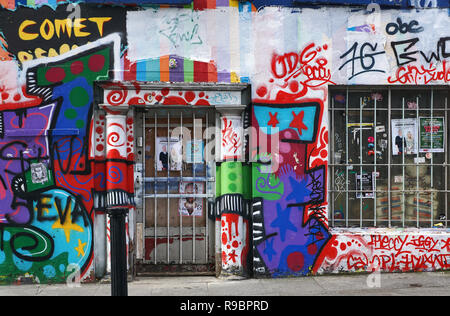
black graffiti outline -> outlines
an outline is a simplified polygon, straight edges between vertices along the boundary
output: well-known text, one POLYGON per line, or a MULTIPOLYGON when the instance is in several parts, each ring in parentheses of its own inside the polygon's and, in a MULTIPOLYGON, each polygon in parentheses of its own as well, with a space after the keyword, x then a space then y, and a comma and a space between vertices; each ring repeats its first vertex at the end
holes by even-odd
POLYGON ((368 72, 376 72, 385 73, 385 71, 380 69, 372 69, 375 65, 375 60, 374 56, 385 54, 385 51, 376 51, 378 44, 372 45, 369 41, 362 44, 359 50, 359 56, 356 56, 357 46, 358 48, 359 43, 355 42, 350 49, 340 56, 341 60, 352 52, 351 58, 347 60, 338 68, 339 72, 343 67, 349 63, 351 63, 352 75, 347 79, 350 80, 359 75, 368 72), (359 60, 361 68, 363 68, 363 70, 355 74, 355 60, 359 60), (364 62, 364 58, 370 58, 370 64, 367 66, 364 62), (366 47, 370 47, 373 53, 365 53, 366 47))
MULTIPOLYGON (((307 107, 315 107, 315 112, 314 117, 312 122, 313 134, 310 140, 290 139, 280 138, 280 142, 296 143, 303 144, 313 144, 316 140, 318 132, 319 120, 321 116, 322 112, 322 102, 318 100, 312 99, 307 102, 298 103, 298 101, 294 103, 279 103, 281 104, 275 103, 253 103, 252 111, 256 107, 272 107, 275 109, 281 109, 279 108, 286 109, 286 108, 293 109, 299 109, 307 107)), ((271 162, 264 162, 259 160, 257 162, 268 164, 271 164, 271 162)), ((250 148, 253 149, 259 149, 259 146, 256 146, 256 148, 250 148)), ((252 160, 251 162, 256 162, 252 160)))
POLYGON ((419 52, 418 50, 417 50, 409 52, 407 51, 416 44, 419 40, 419 38, 413 38, 411 39, 399 41, 395 41, 391 42, 391 46, 394 52, 394 54, 396 58, 397 66, 402 66, 411 62, 417 61, 417 59, 411 56, 419 52), (403 48, 403 52, 399 54, 396 47, 402 45, 404 45, 407 44, 409 45, 404 49, 403 48), (404 62, 400 62, 400 59, 405 59, 408 60, 404 62))
POLYGON ((420 53, 427 63, 432 63, 430 62, 434 59, 437 61, 441 61, 441 58, 445 59, 449 57, 450 57, 450 51, 448 54, 446 51, 447 47, 446 43, 448 42, 446 41, 450 41, 450 37, 441 37, 437 43, 436 51, 435 52, 431 52, 429 57, 426 56, 424 52, 420 51, 420 53))
POLYGON ((410 39, 399 41, 392 41, 390 44, 393 50, 396 60, 397 66, 400 67, 413 62, 417 61, 417 59, 414 55, 418 53, 422 56, 427 63, 431 63, 434 59, 438 62, 449 57, 450 57, 450 52, 446 52, 448 47, 447 42, 450 41, 450 37, 440 37, 436 45, 436 50, 431 52, 428 57, 423 51, 418 50, 408 51, 419 42, 419 38, 415 37, 410 39), (400 54, 399 51, 398 46, 402 46, 407 45, 400 54))
POLYGON ((35 235, 24 231, 15 233, 10 237, 9 242, 10 248, 14 255, 20 259, 32 262, 37 262, 44 261, 49 259, 53 256, 55 247, 53 239, 50 234, 39 228, 32 226, 28 226, 9 224, 0 224, 0 250, 4 252, 4 245, 5 241, 4 237, 5 227, 19 227, 25 230, 33 231, 43 236, 42 238, 48 241, 50 243, 48 244, 50 251, 45 255, 36 257, 24 255, 16 250, 15 243, 16 239, 22 237, 30 238, 35 244, 19 248, 24 250, 29 251, 33 250, 38 245, 38 241, 35 235))
POLYGON ((417 20, 412 20, 408 23, 402 21, 400 17, 398 17, 396 22, 391 22, 386 25, 385 29, 387 34, 392 35, 396 35, 399 31, 401 34, 412 33, 419 33, 423 31, 425 29, 421 26, 416 28, 414 28, 414 26, 418 26, 419 24, 417 20), (393 30, 390 29, 393 28, 393 30))
MULTIPOLYGON (((66 222, 67 215, 71 214, 70 215, 71 219, 71 223, 76 223, 79 217, 82 217, 84 226, 88 227, 91 223, 88 213, 79 197, 72 194, 67 196, 65 200, 65 207, 62 206, 62 199, 56 196, 50 194, 44 193, 40 193, 36 194, 32 197, 32 201, 36 201, 36 211, 37 215, 36 219, 41 222, 48 221, 56 221, 59 217, 59 221, 62 225, 66 222), (54 198, 55 202, 55 206, 58 216, 43 216, 43 211, 51 207, 52 205, 46 203, 42 203, 44 198, 54 198), (71 207, 74 202, 73 208, 71 207)), ((54 187, 60 190, 70 193, 70 192, 58 187, 54 187)))

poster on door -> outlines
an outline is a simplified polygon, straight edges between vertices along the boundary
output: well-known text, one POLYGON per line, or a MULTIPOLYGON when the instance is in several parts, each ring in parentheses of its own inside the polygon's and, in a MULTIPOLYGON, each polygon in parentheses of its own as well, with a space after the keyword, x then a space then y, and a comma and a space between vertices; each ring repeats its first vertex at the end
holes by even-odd
POLYGON ((166 170, 175 171, 180 171, 182 166, 182 143, 181 139, 177 138, 157 137, 156 148, 157 171, 168 171, 166 170))
POLYGON ((419 152, 444 152, 444 117, 419 117, 419 152))
MULTIPOLYGON (((203 198, 199 198, 191 196, 187 196, 189 197, 184 197, 179 199, 179 212, 181 216, 202 216, 203 212, 203 198)), ((183 194, 190 195, 199 194, 203 194, 204 190, 204 183, 200 182, 180 182, 180 193, 183 194)))
POLYGON ((203 145, 203 140, 189 140, 186 145, 187 149, 186 150, 186 162, 189 163, 202 163, 203 161, 203 150, 204 152, 203 145))

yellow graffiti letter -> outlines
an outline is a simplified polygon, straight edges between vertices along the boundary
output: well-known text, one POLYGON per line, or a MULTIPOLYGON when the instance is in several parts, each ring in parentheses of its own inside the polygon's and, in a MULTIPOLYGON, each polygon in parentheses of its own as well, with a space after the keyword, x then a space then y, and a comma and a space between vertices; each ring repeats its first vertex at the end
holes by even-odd
POLYGON ((22 51, 21 50, 18 54, 18 58, 21 63, 22 61, 22 63, 26 61, 33 60, 34 58, 32 54, 28 52, 22 51))
POLYGON ((70 19, 62 19, 64 20, 59 19, 55 19, 55 27, 56 33, 58 38, 60 38, 60 33, 62 30, 62 33, 66 33, 69 38, 71 37, 72 27, 72 20, 70 19))
POLYGON ((109 17, 92 17, 88 19, 88 20, 93 22, 97 24, 98 29, 100 37, 101 36, 103 36, 103 24, 106 22, 110 21, 113 18, 109 17))
POLYGON ((18 33, 19 37, 23 40, 33 40, 37 38, 39 34, 35 33, 31 33, 25 32, 25 28, 26 28, 29 26, 36 24, 36 22, 34 21, 28 20, 24 20, 19 27, 18 33))
POLYGON ((49 40, 53 37, 54 33, 54 26, 52 22, 50 20, 46 19, 45 19, 43 23, 41 24, 40 31, 41 35, 45 40, 49 40), (46 28, 46 25, 48 27, 48 31, 46 28))
POLYGON ((77 37, 85 37, 90 35, 90 33, 81 31, 81 29, 85 28, 86 26, 87 25, 83 25, 82 22, 86 21, 86 18, 80 18, 74 20, 74 35, 77 37))
POLYGON ((45 54, 48 52, 44 50, 41 48, 36 48, 34 52, 34 54, 36 57, 37 58, 47 57, 46 56, 45 54))

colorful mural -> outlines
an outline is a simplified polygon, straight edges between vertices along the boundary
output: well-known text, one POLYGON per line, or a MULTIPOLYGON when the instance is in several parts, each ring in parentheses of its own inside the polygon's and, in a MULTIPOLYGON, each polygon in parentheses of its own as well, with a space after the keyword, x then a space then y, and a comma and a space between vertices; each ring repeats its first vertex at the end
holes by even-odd
POLYGON ((325 214, 321 206, 325 201, 325 189, 326 183, 325 164, 315 168, 309 168, 310 151, 307 144, 315 144, 317 137, 317 127, 323 106, 320 101, 295 104, 253 104, 253 112, 252 125, 257 129, 267 130, 265 134, 258 131, 257 145, 268 142, 267 148, 273 149, 272 141, 277 141, 276 150, 265 152, 258 151, 257 156, 259 162, 253 163, 253 186, 254 208, 253 213, 254 269, 255 274, 279 276, 286 275, 304 275, 310 273, 318 255, 330 237, 327 227, 325 214))
MULTIPOLYGON (((2 207, 0 211, 2 230, 2 258, 1 279, 5 282, 67 282, 94 280, 93 253, 93 222, 95 218, 94 210, 103 211, 109 183, 126 182, 128 163, 124 169, 105 170, 105 154, 97 155, 90 149, 101 139, 93 139, 93 127, 94 81, 111 78, 111 71, 120 59, 119 53, 121 37, 113 32, 120 23, 109 29, 105 23, 113 18, 118 22, 117 9, 108 17, 99 17, 96 13, 88 18, 95 26, 96 34, 92 36, 87 34, 84 22, 88 20, 85 7, 79 12, 83 17, 71 27, 68 5, 62 5, 55 11, 47 6, 37 9, 22 7, 13 12, 1 10, 2 21, 9 23, 0 27, 9 67, 17 61, 16 80, 3 81, 1 117, 1 159, 2 207)), ((96 131, 103 139, 107 135, 105 127, 97 126, 96 131)), ((99 144, 96 148, 99 152, 107 152, 99 144)), ((127 198, 132 191, 126 193, 127 198)))

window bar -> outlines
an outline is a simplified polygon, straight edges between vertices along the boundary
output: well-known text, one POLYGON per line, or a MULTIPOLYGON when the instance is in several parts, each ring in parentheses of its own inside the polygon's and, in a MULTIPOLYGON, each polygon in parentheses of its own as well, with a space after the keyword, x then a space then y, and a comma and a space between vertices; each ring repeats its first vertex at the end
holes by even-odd
MULTIPOLYGON (((416 223, 418 229, 419 227, 419 201, 419 150, 417 150, 416 157, 416 163, 415 161, 416 167, 416 223)), ((419 99, 420 98, 416 97, 416 120, 418 123, 419 119, 419 99)))
POLYGON ((363 105, 362 102, 362 98, 360 98, 360 108, 359 133, 359 150, 360 158, 359 156, 360 170, 360 227, 362 227, 363 225, 362 217, 363 219, 362 211, 363 205, 362 207, 363 201, 363 192, 362 188, 363 176, 363 170, 362 163, 363 165, 362 153, 363 133, 363 131, 362 126, 363 128, 362 120, 363 122, 362 115, 362 109, 363 105))
MULTIPOLYGON (((182 248, 183 232, 183 217, 181 213, 179 215, 180 220, 179 233, 179 263, 182 264, 182 248)), ((182 137, 182 147, 184 143, 183 134, 184 136, 183 125, 183 111, 180 111, 180 125, 182 137)), ((180 185, 182 185, 183 174, 184 158, 182 158, 180 172, 180 185)), ((187 149, 183 148, 182 148, 184 152, 187 149)))
MULTIPOLYGON (((192 253, 193 263, 195 263, 195 228, 196 230, 195 223, 195 216, 192 216, 193 220, 192 233, 192 253)), ((195 116, 195 112, 194 110, 192 114, 193 120, 193 140, 192 145, 196 140, 196 127, 195 120, 196 120, 195 116)), ((194 185, 196 181, 195 168, 195 161, 196 160, 192 159, 193 163, 192 162, 193 174, 193 179, 194 185)), ((196 194, 195 189, 193 193, 194 200, 194 204, 195 206, 196 194)), ((191 144, 191 157, 193 157, 193 147, 191 144)))
POLYGON ((434 202, 433 204, 434 198, 434 194, 433 189, 434 185, 433 180, 433 168, 434 170, 433 161, 433 155, 434 157, 433 148, 433 128, 434 124, 433 117, 433 111, 434 95, 434 91, 435 90, 431 89, 431 101, 430 99, 431 105, 430 103, 431 111, 431 130, 430 134, 431 152, 431 182, 430 187, 431 185, 430 191, 431 191, 430 195, 431 203, 431 209, 430 226, 432 227, 434 223, 434 218, 433 220, 434 214, 434 202))
MULTIPOLYGON (((334 190, 336 186, 335 185, 335 180, 334 175, 335 169, 334 164, 336 163, 334 153, 335 155, 335 145, 334 147, 335 140, 334 133, 331 133, 331 144, 329 144, 332 149, 332 150, 328 151, 333 154, 331 154, 331 162, 332 160, 333 164, 331 167, 331 181, 331 185, 329 191, 329 199, 331 207, 331 211, 330 213, 332 217, 331 216, 332 227, 335 227, 335 223, 334 220, 335 216, 334 212, 335 208, 334 202, 335 194, 334 190)), ((333 129, 335 129, 334 120, 334 99, 332 96, 331 101, 331 125, 333 129)))
POLYGON ((155 110, 154 115, 154 131, 155 129, 154 136, 154 262, 156 265, 157 255, 157 197, 156 199, 157 189, 157 154, 156 150, 157 146, 157 113, 155 110))
MULTIPOLYGON (((143 142, 142 141, 143 146, 142 150, 143 154, 142 163, 142 169, 141 173, 142 175, 142 180, 141 182, 143 186, 142 193, 142 211, 143 215, 142 219, 143 223, 142 240, 142 247, 145 248, 145 239, 146 217, 146 197, 145 199, 146 191, 146 183, 145 179, 146 173, 146 157, 145 159, 146 153, 146 112, 143 112, 142 136, 143 142)), ((140 249, 140 251, 144 250, 145 249, 140 249)), ((145 261, 145 254, 144 256, 143 255, 145 261)))
POLYGON ((388 88, 388 182, 388 226, 390 229, 391 225, 391 167, 390 169, 391 161, 392 145, 391 136, 392 138, 391 131, 391 95, 391 90, 392 89, 388 88))
MULTIPOLYGON (((405 136, 402 131, 402 148, 403 148, 402 153, 402 227, 405 227, 405 218, 406 214, 405 203, 406 202, 405 197, 405 155, 406 143, 403 139, 405 136)), ((405 99, 406 98, 402 97, 402 118, 404 121, 405 117, 405 99)))
POLYGON ((374 225, 376 228, 377 222, 377 217, 376 213, 377 205, 377 129, 377 112, 376 114, 377 108, 377 98, 374 98, 374 136, 373 134, 374 140, 374 171, 372 175, 372 180, 374 184, 374 193, 373 191, 374 197, 374 206, 373 204, 374 210, 373 209, 374 214, 374 225))
MULTIPOLYGON (((202 212, 204 212, 205 222, 205 263, 208 263, 209 248, 208 246, 209 232, 208 227, 209 223, 207 214, 209 206, 209 198, 205 198, 206 204, 205 202, 206 209, 202 212)), ((201 163, 204 164, 205 172, 205 176, 206 180, 204 185, 205 191, 205 193, 208 193, 209 183, 208 178, 209 180, 208 168, 206 160, 203 154, 201 155, 202 159, 201 163)), ((204 153, 204 148, 206 148, 206 144, 209 139, 209 130, 208 132, 209 124, 209 120, 208 111, 206 111, 205 116, 205 131, 206 133, 205 146, 201 146, 200 148, 202 148, 204 153)))
POLYGON ((346 185, 346 210, 345 217, 346 227, 348 227, 349 221, 348 222, 349 210, 348 203, 349 203, 348 180, 349 179, 348 170, 349 166, 348 165, 349 161, 348 152, 348 143, 349 141, 348 136, 349 138, 348 131, 348 108, 349 104, 348 102, 349 94, 349 90, 347 87, 346 94, 346 104, 345 113, 346 123, 345 128, 346 134, 346 162, 345 166, 346 170, 346 179, 345 177, 346 185))
POLYGON ((444 168, 445 176, 444 174, 445 181, 445 185, 444 183, 445 189, 445 225, 446 229, 448 227, 447 222, 448 224, 448 215, 447 211, 448 207, 448 154, 449 156, 447 142, 448 132, 449 128, 448 127, 448 114, 447 101, 447 97, 445 97, 445 119, 444 126, 447 130, 444 134, 444 168))
MULTIPOLYGON (((384 163, 378 163, 377 165, 378 167, 383 166, 388 166, 388 164, 387 163, 383 164, 384 163)), ((417 164, 413 163, 405 163, 405 167, 408 166, 414 166, 417 164)), ((373 166, 373 163, 363 163, 362 166, 373 166)), ((392 166, 397 166, 401 167, 402 165, 401 163, 397 164, 393 163, 389 165, 392 166)), ((436 163, 438 164, 433 164, 434 166, 441 165, 443 164, 436 163)), ((343 166, 339 164, 334 164, 335 167, 336 166, 343 166)), ((329 165, 333 165, 333 164, 330 163, 329 165)), ((420 190, 423 191, 425 190, 420 190)))
POLYGON ((167 115, 167 137, 168 143, 167 148, 168 158, 167 179, 167 245, 166 249, 167 255, 167 264, 171 263, 169 257, 170 233, 170 201, 169 195, 170 191, 170 176, 171 160, 170 139, 170 113, 168 110, 167 115))

